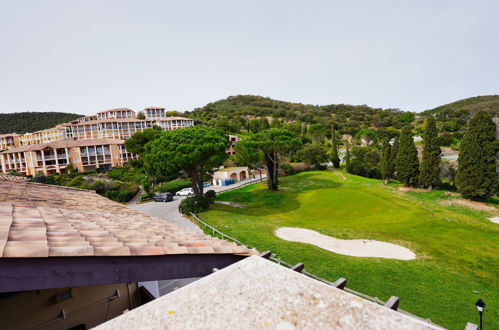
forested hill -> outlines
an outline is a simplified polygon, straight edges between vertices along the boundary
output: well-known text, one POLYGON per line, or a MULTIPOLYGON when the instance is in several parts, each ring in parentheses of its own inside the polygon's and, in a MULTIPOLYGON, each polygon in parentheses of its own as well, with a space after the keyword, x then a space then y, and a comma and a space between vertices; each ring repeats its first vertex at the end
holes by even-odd
POLYGON ((396 109, 387 109, 373 108, 366 105, 354 105, 336 104, 320 106, 286 102, 259 96, 247 95, 239 95, 208 104, 202 108, 198 108, 186 115, 207 124, 220 127, 230 132, 237 132, 247 126, 252 119, 264 117, 278 119, 282 122, 292 123, 322 124, 329 127, 333 122, 341 132, 353 134, 364 128, 401 128, 404 124, 414 121, 414 114, 396 109))
POLYGON ((480 96, 463 99, 455 102, 440 106, 430 110, 425 111, 420 114, 423 116, 432 116, 439 120, 445 121, 450 120, 454 120, 462 122, 465 122, 477 112, 483 110, 491 113, 496 116, 499 116, 499 95, 491 95, 487 96, 480 96))
POLYGON ((65 123, 83 116, 77 114, 58 112, 22 112, 18 113, 0 114, 0 134, 11 133, 16 132, 14 133, 22 134, 28 132, 32 132, 49 128, 56 126, 58 124, 65 123))
POLYGON ((373 108, 366 105, 356 105, 334 104, 320 106, 286 102, 259 96, 247 95, 237 95, 208 104, 191 112, 187 112, 186 116, 193 118, 199 122, 222 128, 229 132, 237 133, 243 130, 252 130, 250 126, 256 119, 266 117, 270 122, 274 119, 279 119, 280 123, 290 129, 299 130, 300 124, 321 124, 326 127, 330 127, 333 123, 340 132, 354 135, 363 130, 368 129, 376 131, 380 136, 390 136, 396 133, 401 127, 410 123, 416 130, 420 131, 425 118, 431 116, 436 118, 437 125, 440 133, 446 133, 449 138, 461 139, 467 122, 472 115, 481 109, 499 115, 499 95, 481 96, 469 98, 445 105, 420 113, 405 112, 398 109, 389 109, 373 108))

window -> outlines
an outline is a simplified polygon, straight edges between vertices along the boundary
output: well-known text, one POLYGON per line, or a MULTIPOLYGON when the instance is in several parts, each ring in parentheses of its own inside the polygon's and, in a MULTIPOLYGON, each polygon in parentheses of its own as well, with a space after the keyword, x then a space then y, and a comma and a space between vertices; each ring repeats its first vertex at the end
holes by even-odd
POLYGON ((74 159, 74 163, 78 163, 78 159, 76 156, 74 159))
POLYGON ((116 154, 114 156, 115 159, 118 159, 118 156, 120 155, 116 154))

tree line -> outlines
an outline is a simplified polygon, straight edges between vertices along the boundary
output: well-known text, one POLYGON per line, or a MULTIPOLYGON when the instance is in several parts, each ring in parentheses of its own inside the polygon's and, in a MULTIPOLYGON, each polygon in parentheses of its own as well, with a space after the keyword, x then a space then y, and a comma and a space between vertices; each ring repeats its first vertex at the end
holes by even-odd
POLYGON ((75 114, 59 112, 22 112, 20 113, 0 114, 0 134, 14 133, 23 134, 29 132, 33 132, 53 127, 59 124, 72 121, 83 116, 75 114))

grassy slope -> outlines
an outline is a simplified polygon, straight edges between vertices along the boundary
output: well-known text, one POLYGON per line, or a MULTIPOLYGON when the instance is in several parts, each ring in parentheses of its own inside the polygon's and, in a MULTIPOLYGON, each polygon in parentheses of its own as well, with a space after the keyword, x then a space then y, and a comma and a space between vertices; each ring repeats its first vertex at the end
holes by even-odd
POLYGON ((446 197, 441 192, 421 193, 399 193, 392 187, 382 186, 379 181, 348 175, 344 183, 332 172, 306 172, 282 179, 280 192, 268 192, 264 186, 257 184, 219 195, 217 199, 237 202, 247 206, 240 208, 217 204, 209 211, 200 215, 210 224, 260 250, 271 250, 289 263, 304 262, 308 271, 332 280, 340 276, 347 278, 349 287, 385 300, 394 295, 401 298, 401 308, 449 328, 462 329, 468 321, 478 322, 474 303, 480 296, 487 304, 485 319, 490 328, 499 328, 499 300, 497 296, 499 272, 498 266, 499 230, 498 225, 486 220, 487 214, 461 207, 439 205, 435 200, 446 197), (392 242, 408 247, 417 253, 417 260, 404 261, 375 258, 361 258, 338 255, 307 244, 284 241, 274 236, 273 231, 280 226, 302 227, 340 238, 366 238, 392 242))

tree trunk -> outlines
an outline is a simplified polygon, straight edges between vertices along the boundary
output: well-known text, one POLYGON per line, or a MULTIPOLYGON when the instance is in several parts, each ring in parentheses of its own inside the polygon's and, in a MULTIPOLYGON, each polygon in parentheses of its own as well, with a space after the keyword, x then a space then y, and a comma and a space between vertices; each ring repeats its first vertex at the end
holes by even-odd
POLYGON ((270 155, 266 154, 265 157, 265 161, 267 170, 268 180, 268 189, 271 190, 277 190, 276 166, 270 155))
POLYGON ((198 181, 198 177, 197 179, 198 174, 196 170, 191 170, 193 171, 189 171, 190 173, 192 187, 194 191, 195 196, 199 196, 198 181))
POLYGON ((203 196, 203 192, 204 188, 203 185, 204 175, 205 173, 203 168, 201 167, 202 168, 197 168, 193 170, 189 171, 189 172, 191 179, 192 186, 194 193, 195 196, 199 197, 203 196))

